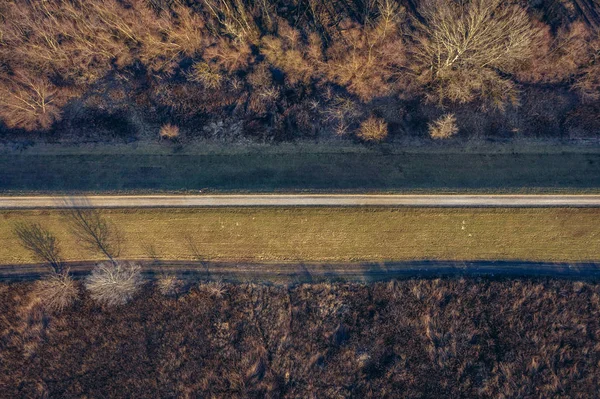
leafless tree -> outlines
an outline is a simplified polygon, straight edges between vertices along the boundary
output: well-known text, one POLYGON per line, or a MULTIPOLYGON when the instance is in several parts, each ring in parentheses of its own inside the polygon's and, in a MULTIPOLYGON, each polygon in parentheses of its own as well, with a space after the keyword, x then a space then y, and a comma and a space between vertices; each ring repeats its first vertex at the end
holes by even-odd
POLYGON ((44 306, 49 310, 60 311, 67 307, 77 299, 78 295, 78 288, 64 264, 60 254, 60 248, 56 236, 50 231, 37 223, 31 223, 19 222, 14 227, 14 232, 23 247, 33 253, 36 258, 48 264, 52 268, 52 273, 36 283, 36 287, 35 292, 44 306))
POLYGON ((102 305, 107 306, 113 306, 127 303, 139 289, 143 283, 140 266, 132 263, 112 262, 100 264, 93 270, 91 275, 86 279, 85 286, 90 292, 91 297, 102 305))
POLYGON ((64 266, 61 258, 59 245, 56 236, 46 228, 37 223, 31 223, 19 222, 14 227, 13 231, 18 238, 22 246, 33 254, 38 259, 48 264, 57 275, 64 273, 64 266))
POLYGON ((506 3, 501 0, 473 0, 456 2, 451 0, 427 0, 419 7, 425 22, 416 22, 417 31, 413 55, 413 62, 421 82, 430 88, 431 98, 441 102, 447 99, 451 101, 465 103, 478 98, 489 100, 500 108, 508 101, 516 102, 516 87, 512 80, 505 76, 517 70, 529 61, 540 40, 539 31, 531 22, 526 10, 516 5, 506 3))
POLYGON ((47 78, 38 76, 32 77, 28 74, 18 71, 13 78, 0 79, 0 117, 10 128, 22 128, 26 130, 47 129, 56 121, 61 118, 61 108, 69 97, 65 90, 60 89, 52 84, 47 78))
POLYGON ((87 199, 67 199, 68 210, 66 214, 68 218, 72 233, 76 236, 79 241, 90 250, 94 251, 98 251, 104 255, 114 264, 117 263, 115 259, 119 256, 121 248, 121 236, 119 231, 114 225, 104 218, 100 210, 92 206, 87 199))

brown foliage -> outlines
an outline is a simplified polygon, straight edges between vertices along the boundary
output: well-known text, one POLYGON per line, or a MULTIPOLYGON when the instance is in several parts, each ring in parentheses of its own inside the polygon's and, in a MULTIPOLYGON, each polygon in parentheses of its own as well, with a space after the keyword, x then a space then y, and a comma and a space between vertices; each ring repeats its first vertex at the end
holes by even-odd
POLYGON ((456 121, 456 118, 454 114, 446 114, 441 117, 432 123, 428 125, 430 137, 434 139, 446 139, 451 137, 458 133, 458 129, 456 121))
POLYGON ((347 87, 349 91, 357 95, 363 100, 368 101, 376 97, 390 95, 396 90, 401 90, 407 88, 401 70, 405 62, 405 45, 399 25, 403 18, 404 12, 394 1, 382 0, 377 2, 381 9, 379 18, 363 26, 347 21, 343 27, 343 31, 327 51, 327 62, 323 67, 324 72, 328 78, 337 83, 347 87))
POLYGON ((366 141, 379 142, 383 140, 387 137, 388 133, 388 128, 387 123, 383 119, 374 117, 370 117, 361 123, 360 127, 357 133, 358 137, 366 141))
POLYGON ((175 125, 170 124, 166 124, 162 126, 160 130, 159 135, 161 139, 170 140, 176 140, 179 136, 179 128, 175 125))
MULTIPOLYGON (((288 130, 287 138, 299 133, 288 109, 310 102, 336 106, 330 101, 336 97, 350 98, 364 117, 376 101, 399 104, 397 100, 418 100, 421 95, 438 104, 477 102, 486 111, 490 104, 503 110, 507 104, 518 104, 520 83, 561 85, 555 89, 565 95, 563 88, 572 87, 585 100, 597 100, 600 82, 598 60, 600 37, 588 3, 581 21, 549 26, 522 2, 494 0, 428 0, 401 2, 394 0, 343 1, 203 0, 196 2, 149 0, 52 0, 42 1, 12 0, 0 4, 0 119, 8 129, 47 130, 64 116, 62 110, 71 99, 82 95, 86 106, 110 115, 134 112, 142 123, 146 111, 153 123, 162 123, 174 111, 181 120, 242 118, 245 126, 264 124, 259 130, 288 130), (107 98, 118 87, 136 88, 136 93, 112 102, 107 98), (95 108, 94 103, 109 104, 95 108), (99 94, 98 87, 108 88, 99 94)), ((358 121, 340 121, 332 128, 338 132, 356 129, 358 121)), ((325 122, 331 122, 329 109, 322 109, 325 122)))
POLYGON ((54 85, 46 78, 42 76, 34 76, 24 72, 17 72, 12 77, 0 78, 0 117, 9 128, 21 128, 27 130, 44 130, 49 128, 53 123, 61 118, 61 108, 69 98, 68 92, 54 85))
POLYGON ((0 286, 0 302, 3 306, 0 321, 0 382, 7 397, 40 396, 32 393, 42 389, 50 397, 263 397, 381 397, 382 393, 390 397, 595 397, 598 388, 600 292, 598 284, 567 281, 496 280, 444 280, 413 280, 371 284, 315 284, 287 287, 223 284, 224 291, 218 296, 202 285, 177 299, 166 299, 160 292, 147 288, 127 305, 99 311, 90 297, 85 297, 80 306, 68 308, 42 322, 44 315, 32 310, 27 293, 31 284, 0 286))
POLYGON ((308 84, 312 78, 317 76, 319 66, 322 62, 322 58, 321 49, 322 45, 321 40, 316 33, 311 33, 307 41, 302 40, 300 32, 289 25, 285 20, 278 21, 278 28, 277 35, 267 36, 262 39, 260 48, 269 63, 285 72, 287 81, 291 86, 300 82, 308 84))

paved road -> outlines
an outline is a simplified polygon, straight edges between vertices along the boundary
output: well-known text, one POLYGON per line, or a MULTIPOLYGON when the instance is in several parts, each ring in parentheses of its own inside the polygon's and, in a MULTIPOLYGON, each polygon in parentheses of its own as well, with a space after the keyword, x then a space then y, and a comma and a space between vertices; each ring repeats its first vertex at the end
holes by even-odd
POLYGON ((402 195, 392 194, 370 195, 356 195, 332 194, 328 195, 310 194, 250 194, 246 195, 148 195, 69 197, 39 196, 10 196, 0 197, 0 209, 68 208, 74 204, 83 207, 122 208, 158 207, 208 207, 231 206, 404 206, 427 207, 600 207, 600 195, 465 195, 461 194, 429 195, 402 195))
MULTIPOLYGON (((176 275, 185 280, 196 281, 202 279, 219 280, 232 282, 265 281, 282 284, 327 281, 345 281, 368 282, 407 278, 424 278, 451 276, 532 277, 547 277, 573 279, 600 279, 600 263, 552 263, 509 261, 476 261, 464 262, 442 261, 422 261, 359 263, 261 263, 227 262, 173 261, 160 261, 138 260, 144 274, 149 278, 163 273, 176 275)), ((36 280, 49 273, 49 267, 39 264, 22 264, 20 265, 0 265, 0 281, 36 280)), ((75 278, 84 278, 98 262, 83 261, 66 263, 75 278)))

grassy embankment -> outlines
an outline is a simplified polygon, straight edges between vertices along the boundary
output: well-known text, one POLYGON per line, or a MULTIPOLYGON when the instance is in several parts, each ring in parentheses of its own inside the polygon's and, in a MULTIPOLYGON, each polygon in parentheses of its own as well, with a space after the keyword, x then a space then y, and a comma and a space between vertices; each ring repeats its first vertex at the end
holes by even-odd
POLYGON ((597 147, 560 144, 553 145, 515 141, 505 144, 478 142, 474 144, 411 146, 383 145, 372 147, 344 143, 260 145, 236 145, 189 143, 180 147, 147 143, 112 145, 39 145, 20 151, 6 147, 0 149, 0 192, 7 194, 39 192, 162 192, 206 190, 221 192, 323 191, 374 192, 597 192, 600 185, 600 151, 597 147))
MULTIPOLYGON (((173 209, 105 210, 106 217, 121 229, 124 238, 122 258, 195 259, 189 241, 206 260, 235 260, 284 262, 305 261, 380 261, 426 259, 463 260, 600 261, 600 209, 450 209, 388 208, 220 208, 216 209, 173 209)), ((41 223, 56 233, 61 242, 66 260, 96 259, 97 255, 82 250, 69 233, 60 211, 1 211, 0 216, 0 264, 33 263, 33 259, 18 244, 11 231, 12 224, 19 220, 41 223)))

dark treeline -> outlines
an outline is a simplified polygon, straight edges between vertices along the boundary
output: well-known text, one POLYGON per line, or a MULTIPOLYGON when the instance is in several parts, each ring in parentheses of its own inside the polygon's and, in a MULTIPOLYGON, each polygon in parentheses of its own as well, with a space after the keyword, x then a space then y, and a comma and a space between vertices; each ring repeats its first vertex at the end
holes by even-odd
POLYGON ((600 15, 597 0, 508 1, 494 0, 358 0, 354 1, 332 0, 92 0, 0 0, 0 118, 4 134, 13 131, 66 131, 71 126, 125 131, 134 134, 145 126, 166 126, 164 137, 176 138, 181 130, 220 138, 224 134, 282 140, 326 134, 349 134, 368 141, 381 141, 388 136, 429 133, 433 138, 446 138, 458 133, 571 137, 597 133, 600 74, 600 15))

